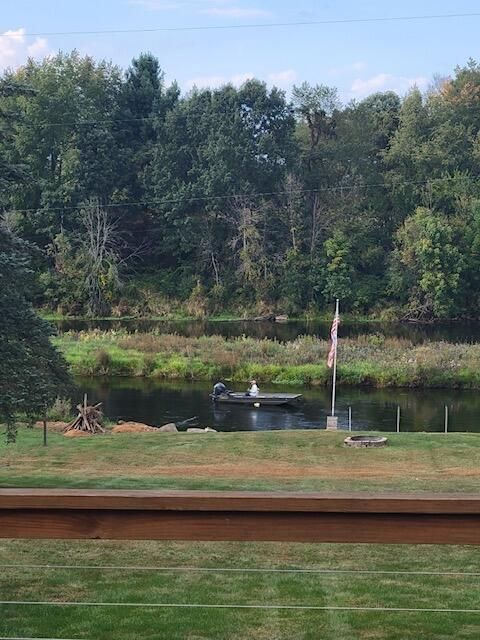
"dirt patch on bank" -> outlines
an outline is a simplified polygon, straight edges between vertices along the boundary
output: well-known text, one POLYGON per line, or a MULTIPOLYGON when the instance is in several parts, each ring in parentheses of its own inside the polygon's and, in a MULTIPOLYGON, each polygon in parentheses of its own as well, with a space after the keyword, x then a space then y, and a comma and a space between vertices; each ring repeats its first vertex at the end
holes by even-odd
MULTIPOLYGON (((48 421, 47 424, 47 430, 53 432, 62 433, 66 427, 69 423, 62 421, 48 421)), ((43 430, 43 422, 39 421, 35 423, 35 428, 42 428, 43 430)))
MULTIPOLYGON (((119 473, 128 477, 158 477, 236 479, 243 480, 247 479, 288 480, 312 478, 330 480, 390 480, 410 478, 417 480, 431 479, 446 474, 450 477, 473 478, 480 478, 480 468, 460 468, 434 469, 428 465, 406 463, 387 463, 354 467, 346 465, 300 466, 278 461, 249 460, 229 463, 185 464, 150 464, 146 467, 134 465, 111 466, 104 461, 96 469, 90 465, 89 471, 96 476, 106 477, 119 473)), ((70 473, 85 472, 85 468, 77 469, 69 464, 70 473)))
POLYGON ((159 433, 159 430, 154 427, 147 425, 143 423, 131 422, 126 422, 121 424, 115 425, 111 430, 111 434, 126 433, 151 433, 155 432, 159 433))

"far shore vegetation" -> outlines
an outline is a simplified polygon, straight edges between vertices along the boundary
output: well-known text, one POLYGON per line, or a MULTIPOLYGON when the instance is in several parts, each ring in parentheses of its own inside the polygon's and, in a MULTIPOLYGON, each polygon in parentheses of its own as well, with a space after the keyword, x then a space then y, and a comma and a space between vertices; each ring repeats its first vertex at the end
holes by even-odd
MULTIPOLYGON (((74 375, 89 376, 125 376, 151 377, 169 380, 196 380, 213 381, 220 379, 235 382, 243 382, 253 378, 264 384, 321 386, 330 383, 331 373, 326 365, 328 342, 307 335, 290 342, 242 337, 229 339, 219 336, 187 337, 153 331, 146 333, 128 333, 122 330, 108 331, 93 330, 67 333, 53 338, 54 343, 63 353, 74 375)), ((382 387, 443 388, 480 388, 480 345, 439 342, 416 345, 406 339, 388 338, 376 334, 343 339, 339 345, 338 383, 342 385, 362 385, 382 387)))
POLYGON ((299 81, 289 94, 254 77, 241 84, 183 92, 153 54, 139 53, 127 68, 70 50, 0 73, 0 129, 9 133, 0 137, 0 210, 6 227, 28 243, 38 281, 31 293, 34 304, 63 316, 158 317, 259 316, 270 313, 304 316, 329 308, 338 296, 344 310, 359 316, 427 321, 478 317, 479 302, 480 188, 478 178, 478 117, 476 105, 480 83, 480 64, 469 58, 423 92, 417 86, 403 96, 387 90, 344 105, 337 87, 299 81), (93 117, 101 126, 88 129, 93 117))
MULTIPOLYGON (((260 317, 251 309, 238 309, 230 312, 226 310, 221 313, 201 315, 178 309, 174 311, 167 309, 164 313, 150 314, 142 314, 141 309, 136 313, 121 315, 91 315, 84 313, 77 315, 64 314, 59 312, 54 312, 44 308, 36 310, 43 319, 51 322, 78 321, 94 323, 98 321, 119 322, 131 321, 146 322, 217 322, 248 322, 261 321, 268 322, 270 318, 278 317, 274 314, 266 314, 260 317)), ((378 314, 357 314, 349 312, 341 314, 342 321, 348 323, 402 323, 400 310, 388 309, 378 314)), ((331 323, 334 310, 333 302, 328 308, 314 310, 296 315, 284 316, 288 322, 318 322, 327 324, 331 323)), ((443 322, 450 324, 480 320, 476 318, 472 319, 462 319, 413 323, 408 324, 423 326, 437 324, 443 322)))

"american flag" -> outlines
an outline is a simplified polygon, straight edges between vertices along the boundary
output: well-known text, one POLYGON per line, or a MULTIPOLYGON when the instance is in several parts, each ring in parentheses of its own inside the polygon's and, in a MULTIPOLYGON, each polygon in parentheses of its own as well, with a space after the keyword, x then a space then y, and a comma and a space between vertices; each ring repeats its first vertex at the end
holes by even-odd
POLYGON ((337 343, 337 339, 338 329, 340 322, 340 318, 338 314, 336 314, 333 321, 330 335, 331 337, 331 345, 327 360, 327 366, 332 369, 334 362, 335 354, 337 343))

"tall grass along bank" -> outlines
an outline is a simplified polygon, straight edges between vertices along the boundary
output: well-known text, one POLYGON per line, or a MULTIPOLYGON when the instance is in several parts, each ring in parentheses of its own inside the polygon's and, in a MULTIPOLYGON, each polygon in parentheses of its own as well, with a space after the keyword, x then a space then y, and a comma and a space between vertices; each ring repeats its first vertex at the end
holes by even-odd
MULTIPOLYGON (((307 336, 285 343, 267 339, 241 338, 228 339, 220 336, 187 337, 156 332, 131 334, 120 331, 69 332, 54 338, 54 342, 63 352, 74 374, 90 376, 139 376, 188 380, 214 380, 222 378, 234 382, 242 382, 254 378, 261 382, 288 385, 327 385, 332 377, 326 365, 328 342, 307 336)), ((416 345, 407 340, 374 335, 340 340, 338 355, 338 384, 368 386, 480 388, 480 345, 439 342, 416 345)))

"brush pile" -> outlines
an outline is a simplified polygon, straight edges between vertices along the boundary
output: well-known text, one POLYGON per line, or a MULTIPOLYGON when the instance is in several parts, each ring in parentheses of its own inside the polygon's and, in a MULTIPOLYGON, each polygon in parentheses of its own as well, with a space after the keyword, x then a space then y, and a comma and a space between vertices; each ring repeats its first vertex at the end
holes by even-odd
POLYGON ((85 393, 83 405, 77 405, 78 414, 76 418, 65 427, 64 432, 65 433, 76 431, 89 433, 93 435, 97 433, 105 433, 105 430, 102 425, 101 422, 103 414, 100 408, 102 404, 102 402, 92 406, 87 405, 87 396, 85 393))

